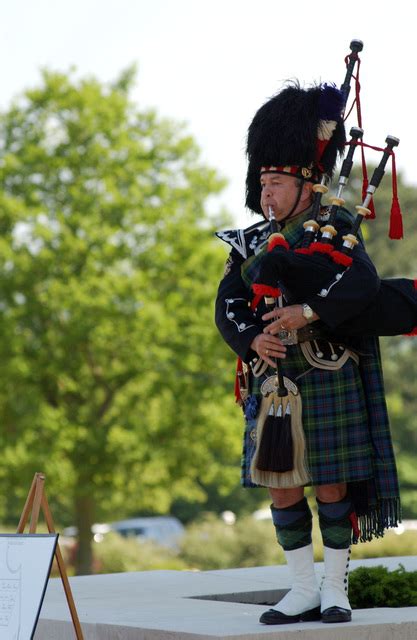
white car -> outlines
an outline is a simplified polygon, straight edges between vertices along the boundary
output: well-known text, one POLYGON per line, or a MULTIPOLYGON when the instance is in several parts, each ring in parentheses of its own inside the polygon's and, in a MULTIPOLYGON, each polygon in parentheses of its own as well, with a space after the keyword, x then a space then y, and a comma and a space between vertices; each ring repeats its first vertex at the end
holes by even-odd
POLYGON ((160 516, 158 517, 141 517, 114 522, 110 525, 111 529, 124 537, 134 537, 140 541, 145 540, 152 540, 163 546, 171 548, 176 548, 179 539, 184 532, 184 528, 180 521, 176 518, 171 516, 160 516))
MULTIPOLYGON (((123 520, 107 524, 101 524, 97 523, 92 526, 92 533, 96 542, 101 542, 106 534, 113 530, 123 537, 131 537, 139 541, 151 540, 161 545, 169 548, 176 549, 178 544, 178 540, 184 532, 184 528, 180 521, 176 518, 171 516, 158 516, 154 517, 141 517, 123 520)), ((63 536, 73 537, 77 536, 78 532, 76 527, 69 527, 63 530, 63 536)))

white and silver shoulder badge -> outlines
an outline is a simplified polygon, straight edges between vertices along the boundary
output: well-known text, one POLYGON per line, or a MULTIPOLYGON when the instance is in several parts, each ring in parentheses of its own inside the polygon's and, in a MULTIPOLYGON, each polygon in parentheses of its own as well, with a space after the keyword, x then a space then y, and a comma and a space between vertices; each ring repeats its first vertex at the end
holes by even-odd
POLYGON ((261 221, 245 229, 239 229, 220 231, 214 235, 228 244, 237 251, 245 259, 256 252, 259 247, 267 238, 269 234, 269 223, 266 221, 261 221))

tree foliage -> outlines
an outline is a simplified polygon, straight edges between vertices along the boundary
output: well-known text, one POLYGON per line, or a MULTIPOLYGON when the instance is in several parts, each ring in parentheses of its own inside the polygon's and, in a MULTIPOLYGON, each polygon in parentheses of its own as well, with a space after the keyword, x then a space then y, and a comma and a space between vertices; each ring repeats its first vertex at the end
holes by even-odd
POLYGON ((197 145, 181 126, 159 118, 153 110, 140 110, 130 99, 133 75, 128 70, 112 85, 45 70, 40 87, 29 90, 0 117, 0 276, 1 280, 0 387, 2 513, 11 520, 17 518, 34 472, 44 470, 54 512, 62 522, 77 521, 81 538, 79 570, 86 571, 91 560, 89 542, 91 522, 145 510, 158 513, 168 510, 173 499, 204 500, 204 485, 215 482, 224 488, 235 483, 240 444, 236 429, 238 424, 228 392, 232 384, 229 357, 212 323, 213 301, 225 254, 213 239, 213 222, 205 212, 206 199, 220 190, 224 182, 200 161, 197 145))

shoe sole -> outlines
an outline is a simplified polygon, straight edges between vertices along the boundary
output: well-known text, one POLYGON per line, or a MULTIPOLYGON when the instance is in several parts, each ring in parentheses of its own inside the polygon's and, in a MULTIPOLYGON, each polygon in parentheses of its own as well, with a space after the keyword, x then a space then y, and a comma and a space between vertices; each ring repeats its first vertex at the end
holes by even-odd
POLYGON ((286 616, 278 611, 276 612, 277 616, 275 617, 273 613, 270 618, 267 617, 270 612, 266 612, 266 613, 262 615, 259 621, 263 624, 269 625, 292 624, 301 622, 320 621, 321 617, 320 607, 318 607, 313 609, 294 616, 286 616), (283 616, 281 619, 279 615, 283 616))
POLYGON ((332 616, 330 616, 322 617, 322 622, 325 623, 337 623, 350 622, 351 620, 351 615, 343 614, 336 614, 332 616))

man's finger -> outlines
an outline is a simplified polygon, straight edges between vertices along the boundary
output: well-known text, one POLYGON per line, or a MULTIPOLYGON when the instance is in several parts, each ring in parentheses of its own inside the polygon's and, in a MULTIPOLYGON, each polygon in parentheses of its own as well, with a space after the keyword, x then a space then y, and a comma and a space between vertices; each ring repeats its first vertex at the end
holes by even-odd
MULTIPOLYGON (((264 355, 262 359, 269 364, 269 366, 273 367, 274 369, 276 366, 276 362, 269 357, 264 355)), ((283 359, 287 356, 286 355, 285 353, 281 353, 277 355, 278 360, 279 359, 283 359)))
POLYGON ((287 328, 282 319, 278 319, 280 320, 275 321, 264 328, 264 333, 266 334, 270 334, 271 336, 283 330, 287 330, 287 328))
POLYGON ((284 310, 280 309, 275 309, 269 312, 268 312, 262 316, 262 318, 264 321, 269 320, 273 318, 279 317, 280 313, 284 310))
POLYGON ((267 356, 272 357, 280 357, 285 356, 286 352, 286 349, 279 349, 281 350, 275 349, 267 349, 265 352, 267 356))
POLYGON ((274 335, 270 334, 265 331, 264 330, 265 335, 264 338, 265 338, 262 344, 265 348, 269 346, 269 345, 278 346, 284 346, 281 340, 274 335))

